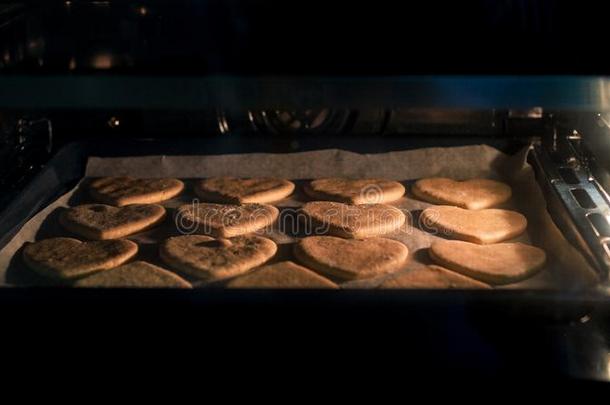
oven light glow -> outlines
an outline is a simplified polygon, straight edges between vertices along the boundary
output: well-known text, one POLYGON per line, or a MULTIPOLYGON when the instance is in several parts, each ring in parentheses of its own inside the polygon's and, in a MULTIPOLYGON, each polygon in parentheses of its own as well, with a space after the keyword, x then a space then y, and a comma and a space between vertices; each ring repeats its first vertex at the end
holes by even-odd
POLYGON ((118 118, 113 116, 109 119, 108 124, 111 128, 115 128, 119 127, 120 123, 120 121, 118 118))
POLYGON ((95 55, 92 61, 92 66, 97 69, 107 69, 111 68, 113 63, 112 57, 113 56, 107 53, 100 53, 96 55, 95 55))

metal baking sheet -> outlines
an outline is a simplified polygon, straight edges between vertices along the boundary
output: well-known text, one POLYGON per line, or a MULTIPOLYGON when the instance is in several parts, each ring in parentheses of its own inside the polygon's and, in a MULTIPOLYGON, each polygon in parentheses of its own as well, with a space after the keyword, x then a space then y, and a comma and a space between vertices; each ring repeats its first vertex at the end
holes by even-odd
MULTIPOLYGON (((291 217, 303 203, 310 200, 302 191, 302 186, 308 179, 333 176, 386 178, 401 181, 409 189, 410 184, 418 178, 436 176, 464 179, 479 177, 498 179, 508 182, 513 188, 513 197, 504 207, 522 212, 528 219, 528 231, 516 240, 539 246, 547 252, 549 260, 545 269, 532 279, 502 288, 542 289, 549 288, 573 289, 588 286, 596 281, 596 274, 583 257, 563 236, 552 221, 546 210, 544 197, 535 180, 533 170, 526 160, 529 147, 510 157, 487 145, 421 149, 372 154, 360 154, 337 149, 281 154, 259 153, 211 155, 171 156, 162 155, 89 158, 84 178, 77 186, 32 217, 0 252, 0 280, 4 286, 29 285, 48 285, 49 281, 38 276, 24 266, 19 252, 25 242, 56 236, 72 236, 58 225, 57 216, 65 207, 92 202, 86 191, 86 185, 90 177, 125 175, 137 177, 178 177, 186 182, 186 191, 178 197, 162 204, 170 211, 164 224, 154 229, 131 237, 141 247, 136 259, 147 260, 165 267, 157 257, 158 242, 169 236, 181 233, 172 220, 175 207, 193 201, 192 185, 193 179, 217 176, 234 176, 238 177, 271 176, 292 179, 297 185, 297 190, 291 197, 275 203, 281 210, 280 220, 272 227, 260 232, 277 242, 280 249, 271 262, 292 259, 292 245, 299 235, 292 230, 286 231, 280 224, 292 224, 291 217)), ((400 230, 385 236, 401 241, 410 249, 410 261, 396 273, 372 279, 347 282, 341 285, 346 288, 375 288, 387 278, 429 263, 427 249, 437 236, 420 230, 417 224, 418 213, 431 204, 414 199, 408 191, 406 196, 392 204, 404 211, 411 220, 400 230)))

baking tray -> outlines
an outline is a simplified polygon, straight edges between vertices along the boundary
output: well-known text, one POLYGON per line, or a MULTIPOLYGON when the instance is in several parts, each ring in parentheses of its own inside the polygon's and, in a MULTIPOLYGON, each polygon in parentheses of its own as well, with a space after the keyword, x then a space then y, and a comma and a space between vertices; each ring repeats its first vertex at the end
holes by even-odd
MULTIPOLYGON (((405 153, 398 152, 385 155, 380 159, 377 154, 357 155, 343 151, 318 151, 316 142, 298 146, 300 150, 315 149, 313 153, 286 159, 286 155, 233 154, 237 150, 245 149, 249 152, 286 149, 279 141, 270 148, 267 144, 274 138, 252 138, 248 143, 231 136, 199 140, 153 141, 129 141, 98 143, 77 143, 64 148, 12 206, 4 213, 7 227, 0 248, 5 247, 6 243, 24 223, 18 218, 29 218, 85 177, 85 165, 89 156, 94 156, 93 162, 101 166, 95 171, 86 170, 89 176, 132 174, 139 177, 155 172, 154 176, 198 177, 213 175, 269 175, 269 171, 291 179, 296 178, 326 176, 338 169, 345 175, 383 177, 400 179, 420 177, 436 173, 459 177, 496 176, 497 171, 510 171, 507 175, 526 179, 517 181, 519 193, 528 195, 532 192, 533 175, 523 175, 521 167, 527 148, 513 158, 507 159, 493 149, 476 146, 468 148, 430 149, 405 153), (421 169, 429 159, 430 153, 445 157, 431 167, 421 169), (214 155, 211 150, 223 156, 200 159, 197 157, 214 155), (513 169, 491 169, 509 164, 513 169), (419 162, 404 166, 404 160, 419 162), (172 155, 185 156, 176 160, 172 155)), ((568 246, 552 243, 541 246, 563 261, 548 264, 553 268, 553 279, 561 274, 563 288, 568 288, 576 281, 568 280, 556 269, 572 263, 579 271, 581 261, 573 259, 578 253, 562 255, 568 246)), ((400 232, 397 239, 408 246, 416 259, 413 263, 423 264, 420 250, 430 245, 430 235, 417 230, 412 236, 410 227, 406 233, 400 232)), ((344 137, 341 145, 351 144, 361 150, 379 152, 379 143, 391 150, 393 141, 401 143, 400 149, 405 149, 403 137, 386 137, 387 142, 378 142, 376 149, 367 144, 372 138, 344 137)), ((548 239, 562 239, 555 227, 537 219, 529 228, 539 240, 549 231, 548 239)), ((552 287, 554 282, 541 277, 514 286, 527 289, 552 287)), ((544 216, 543 199, 539 196, 534 205, 540 208, 525 214, 531 219, 544 216)), ((428 205, 406 198, 407 205, 399 205, 411 213, 428 205)), ((375 288, 378 280, 364 281, 345 284, 350 287, 375 288)), ((87 202, 77 190, 77 194, 70 196, 70 205, 87 202)), ((136 242, 152 249, 150 238, 144 237, 136 242)), ((287 243, 286 235, 269 236, 277 242, 287 243)), ((297 197, 297 201, 288 201, 288 207, 302 203, 297 197)), ((414 148, 422 146, 421 141, 408 144, 414 148)), ((524 209, 523 200, 520 206, 506 206, 513 209, 524 209)), ((440 139, 428 137, 437 147, 440 139)), ((20 240, 32 240, 33 234, 25 239, 21 233, 20 240)), ((147 255, 145 259, 154 261, 156 256, 147 255)), ((463 145, 465 139, 453 137, 452 141, 460 140, 463 145)), ((519 241, 531 243, 528 237, 519 241)), ((13 251, 16 245, 14 241, 9 251, 13 251)), ((294 150, 294 141, 288 144, 294 150)), ((45 212, 58 205, 54 203, 45 212)), ((163 235, 155 235, 153 241, 163 235)), ((16 267, 12 264, 12 276, 16 267)), ((29 284, 26 280, 17 284, 29 284)))
MULTIPOLYGON (((69 331, 114 342, 116 330, 146 336, 141 342, 172 342, 179 336, 182 346, 196 338, 195 347, 231 347, 241 353, 247 348, 249 353, 289 353, 293 356, 324 353, 336 359, 382 362, 391 361, 396 366, 407 364, 420 375, 428 371, 434 375, 444 367, 458 368, 463 365, 484 375, 508 375, 515 370, 535 377, 571 374, 589 377, 602 346, 596 337, 595 321, 602 324, 610 318, 610 300, 595 291, 567 290, 396 290, 350 289, 331 291, 305 290, 244 290, 210 289, 177 290, 157 289, 87 289, 32 287, 0 288, 3 327, 13 331, 3 335, 24 337, 23 331, 48 331, 69 331)), ((0 248, 4 247, 28 219, 76 185, 84 175, 89 156, 112 157, 123 156, 225 154, 263 151, 280 152, 296 151, 291 139, 223 137, 211 139, 135 140, 96 140, 71 144, 61 149, 45 168, 0 215, 0 248)), ((332 138, 299 140, 298 151, 320 149, 336 146, 356 152, 383 152, 400 149, 486 143, 507 152, 514 152, 522 146, 505 139, 463 138, 332 138)), ((46 333, 49 344, 55 344, 54 333, 46 333)))

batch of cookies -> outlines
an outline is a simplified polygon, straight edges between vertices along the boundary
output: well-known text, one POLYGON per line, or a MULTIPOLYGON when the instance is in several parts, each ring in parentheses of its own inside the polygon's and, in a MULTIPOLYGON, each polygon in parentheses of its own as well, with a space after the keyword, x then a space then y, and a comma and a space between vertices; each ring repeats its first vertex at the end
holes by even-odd
POLYGON ((338 288, 342 282, 383 277, 380 287, 419 288, 485 288, 518 282, 531 277, 544 266, 546 258, 543 250, 523 243, 507 241, 524 233, 527 226, 526 218, 518 212, 496 208, 511 198, 511 187, 495 180, 479 179, 459 181, 443 178, 422 179, 414 183, 409 197, 434 204, 421 212, 417 227, 443 238, 434 238, 427 255, 434 264, 407 270, 410 253, 406 245, 392 238, 392 234, 412 225, 403 211, 391 204, 405 197, 406 189, 400 182, 377 179, 359 179, 329 178, 310 181, 302 188, 310 199, 295 212, 298 238, 292 249, 293 260, 274 261, 278 248, 274 241, 260 234, 269 227, 282 229, 280 210, 271 204, 291 196, 295 190, 295 184, 287 180, 269 178, 210 178, 196 181, 192 187, 197 199, 176 209, 171 216, 160 203, 175 198, 185 190, 184 182, 176 179, 139 179, 127 177, 109 177, 92 180, 87 186, 92 203, 65 209, 59 217, 60 225, 74 237, 56 237, 25 244, 22 255, 25 265, 38 274, 70 286, 89 287, 138 287, 189 288, 193 285, 219 285, 231 288, 338 288), (158 243, 157 255, 164 268, 136 258, 140 246, 128 238, 156 227, 170 217, 177 232, 158 243))

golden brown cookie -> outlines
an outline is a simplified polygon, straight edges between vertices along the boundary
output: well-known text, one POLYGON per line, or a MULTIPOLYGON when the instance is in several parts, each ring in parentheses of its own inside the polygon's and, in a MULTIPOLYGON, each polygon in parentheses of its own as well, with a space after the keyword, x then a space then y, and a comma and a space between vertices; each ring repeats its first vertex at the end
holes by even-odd
POLYGON ((503 243, 484 246, 460 241, 437 241, 432 244, 429 250, 430 258, 435 262, 449 269, 487 283, 496 285, 512 283, 527 279, 535 274, 544 266, 546 259, 546 253, 541 249, 521 243, 503 243))
POLYGON ((497 181, 486 179, 474 179, 463 181, 457 181, 447 178, 427 178, 419 180, 413 185, 412 190, 413 194, 419 199, 436 204, 451 205, 473 210, 489 208, 506 202, 511 196, 511 189, 507 184, 497 181))
POLYGON ((254 203, 267 203, 283 199, 289 196, 293 192, 295 187, 293 183, 287 180, 271 178, 241 178, 220 177, 201 180, 196 184, 195 189, 196 194, 206 201, 235 204, 254 203))
POLYGON ((311 181, 305 188, 305 192, 313 198, 321 200, 328 200, 352 204, 378 204, 391 202, 399 199, 405 194, 405 189, 403 185, 395 181, 384 180, 380 179, 358 179, 360 180, 341 178, 325 178, 311 181))
POLYGON ((131 204, 149 204, 164 201, 172 198, 177 195, 183 190, 184 184, 180 180, 168 178, 154 179, 149 179, 126 177, 107 177, 95 179, 89 185, 91 196, 100 202, 111 205, 118 206, 123 206, 131 204))
POLYGON ((192 288, 191 284, 177 275, 171 272, 146 262, 142 261, 136 261, 112 269, 97 273, 75 281, 73 285, 77 287, 134 288, 192 288))
POLYGON ((481 244, 488 244, 501 242, 521 235, 527 227, 527 219, 521 214, 513 211, 498 209, 469 210, 452 206, 434 206, 426 209, 422 212, 419 221, 422 227, 434 234, 481 244))
POLYGON ((33 270, 45 276, 57 279, 74 279, 119 266, 135 255, 139 249, 136 243, 126 240, 115 240, 84 242, 71 238, 60 237, 56 238, 46 239, 36 242, 27 244, 23 250, 24 263, 33 270))
POLYGON ((230 288, 271 288, 269 289, 282 288, 300 289, 309 288, 339 288, 336 284, 329 280, 306 268, 290 261, 285 261, 274 264, 261 267, 229 281, 226 286, 230 288))
POLYGON ((251 233, 271 225, 275 222, 278 217, 279 213, 278 209, 270 205, 260 204, 244 204, 240 205, 205 203, 193 203, 181 206, 178 210, 177 224, 192 233, 196 233, 212 235, 216 237, 228 238, 251 233))
POLYGON ((100 204, 86 204, 64 210, 58 219, 61 225, 69 231, 89 239, 99 240, 112 239, 118 239, 147 229, 162 221, 166 213, 165 208, 159 205, 147 204, 137 204, 121 207, 116 207, 100 204))
POLYGON ((404 265, 408 256, 408 248, 400 242, 384 238, 374 238, 362 240, 348 240, 331 236, 314 236, 301 239, 295 246, 295 255, 299 262, 325 275, 347 280, 370 278, 395 271, 404 265))
POLYGON ((187 235, 168 238, 160 245, 160 257, 169 266, 194 277, 206 280, 213 280, 236 276, 262 264, 274 256, 277 250, 276 244, 269 239, 254 235, 248 236, 240 236, 229 239, 215 239, 202 235, 187 235))
POLYGON ((489 285, 446 269, 442 267, 434 265, 422 266, 408 271, 384 281, 379 288, 428 289, 491 289, 489 285))
POLYGON ((350 238, 361 239, 386 234, 397 230, 404 224, 406 217, 397 207, 381 204, 350 205, 334 202, 318 201, 306 203, 301 209, 299 217, 305 222, 304 226, 317 234, 327 234, 350 238))

